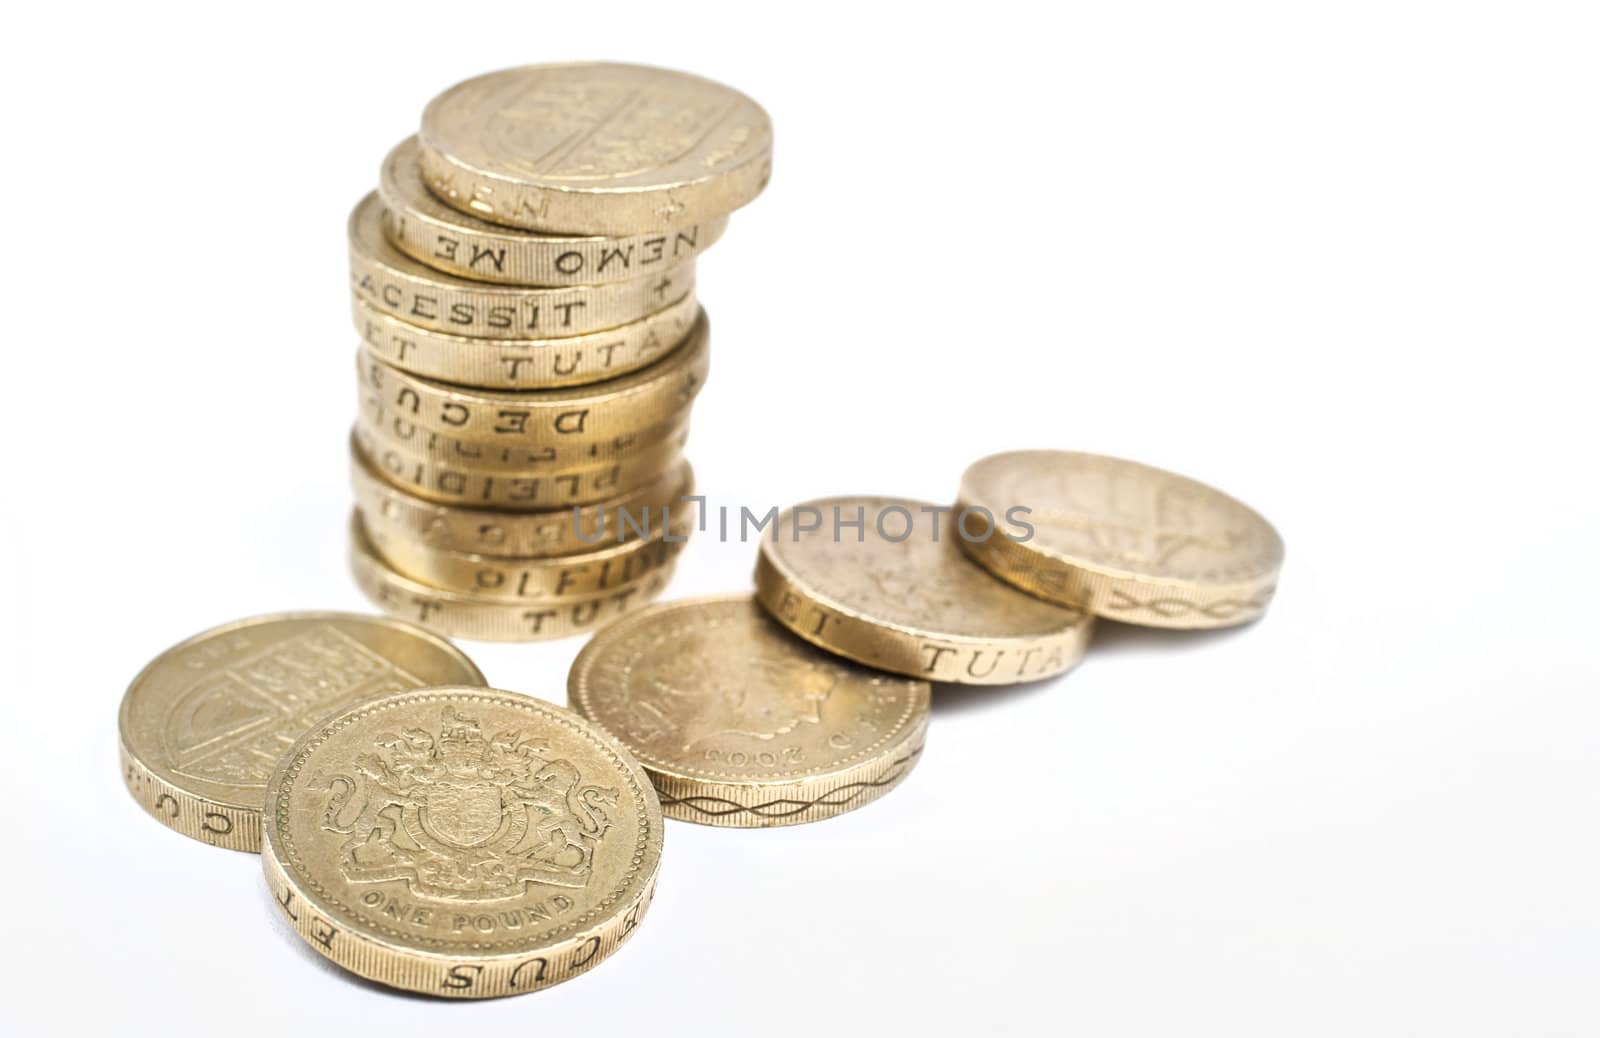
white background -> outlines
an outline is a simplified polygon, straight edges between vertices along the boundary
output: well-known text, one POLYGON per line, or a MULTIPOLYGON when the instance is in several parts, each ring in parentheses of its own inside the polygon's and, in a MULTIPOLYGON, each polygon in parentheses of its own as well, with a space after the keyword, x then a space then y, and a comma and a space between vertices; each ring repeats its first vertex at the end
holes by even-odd
MULTIPOLYGON (((117 1027, 120 1033, 473 1033, 776 1035, 834 1033, 1176 1035, 1593 1035, 1600 1026, 1600 818, 1595 374, 1600 70, 1591 4, 1386 2, 963 6, 957 19, 929 7, 656 3, 206 5, 167 15, 141 4, 13 6, 3 31, 4 647, 4 1031, 117 1027), (999 448, 1066 447, 1132 456, 1214 482, 1272 518, 1289 548, 1278 602, 1257 626, 1209 636, 1105 628, 1086 663, 1061 681, 1013 690, 939 691, 925 761, 880 803, 826 823, 757 833, 670 823, 657 904, 634 940, 594 973, 531 997, 462 1005, 391 994, 327 966, 279 923, 252 856, 208 848, 161 829, 120 788, 114 718, 123 687, 148 658, 190 633, 249 614, 295 608, 367 608, 345 573, 345 434, 355 406, 343 234, 346 214, 435 91, 503 64, 594 57, 677 65, 739 86, 769 108, 778 131, 774 180, 702 262, 702 297, 714 319, 713 375, 696 413, 691 455, 712 500, 765 507, 829 493, 874 492, 948 501, 967 462, 999 448)), ((563 702, 574 642, 469 648, 496 685, 563 702)), ((700 538, 687 553, 669 596, 747 587, 754 548, 700 538)))

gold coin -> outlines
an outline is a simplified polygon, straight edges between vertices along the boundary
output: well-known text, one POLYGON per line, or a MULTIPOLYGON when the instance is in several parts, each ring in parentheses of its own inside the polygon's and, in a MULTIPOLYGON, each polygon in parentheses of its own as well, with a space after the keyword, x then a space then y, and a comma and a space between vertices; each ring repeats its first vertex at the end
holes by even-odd
POLYGON ((381 561, 362 530, 357 517, 353 515, 350 559, 357 585, 385 612, 413 620, 454 637, 488 641, 524 642, 550 640, 586 632, 658 597, 671 578, 674 562, 653 569, 637 583, 616 587, 597 595, 540 603, 509 603, 435 589, 400 575, 381 561))
POLYGON ((686 343, 649 367, 604 382, 567 388, 521 392, 472 389, 426 379, 387 365, 363 347, 357 355, 362 389, 375 395, 380 404, 427 429, 468 440, 536 444, 597 440, 632 432, 658 424, 689 407, 704 384, 709 368, 709 328, 703 311, 686 343))
POLYGON ((1273 596, 1284 553, 1282 538, 1262 516, 1226 494, 1188 478, 1131 461, 1075 452, 1040 450, 997 454, 974 463, 963 476, 960 493, 961 508, 982 509, 998 519, 1014 508, 1028 528, 1002 533, 980 513, 974 513, 963 546, 971 557, 998 576, 1047 600, 1079 606, 1104 617, 1141 625, 1172 628, 1218 628, 1247 622, 1262 614, 1273 596))
POLYGON ((579 440, 536 446, 511 442, 486 443, 464 439, 422 428, 403 413, 387 407, 376 393, 362 386, 359 391, 357 427, 377 442, 391 444, 413 456, 482 473, 495 472, 519 474, 555 473, 592 466, 646 451, 665 441, 687 442, 690 410, 686 408, 650 427, 591 441, 579 440))
POLYGON ((424 111, 419 139, 422 176, 429 189, 452 206, 498 224, 548 232, 619 235, 703 222, 720 217, 751 201, 766 186, 771 172, 772 128, 767 114, 749 97, 720 84, 673 70, 609 63, 524 66, 495 72, 461 82, 434 99, 424 111))
POLYGON ((513 693, 493 689, 445 686, 369 698, 323 721, 288 749, 270 780, 262 860, 265 878, 283 917, 314 950, 345 969, 389 987, 455 998, 495 997, 547 988, 595 967, 630 937, 650 906, 662 847, 663 823, 658 800, 643 770, 614 740, 569 710, 513 693))
POLYGON ((640 761, 655 784, 667 817, 721 826, 762 827, 815 821, 850 811, 882 796, 908 774, 923 750, 931 690, 926 682, 883 674, 818 650, 779 628, 747 594, 657 604, 603 628, 580 652, 569 675, 568 692, 572 707, 616 736, 640 761))
POLYGON ((352 317, 365 345, 378 360, 421 376, 460 385, 497 389, 542 389, 593 383, 632 372, 662 358, 686 339, 700 311, 693 290, 665 308, 639 321, 586 335, 540 340, 487 339, 426 330, 385 314, 353 295, 352 317))
POLYGON ((590 552, 554 558, 508 558, 442 550, 398 534, 384 521, 361 523, 376 554, 395 572, 433 588, 497 601, 524 602, 589 597, 639 582, 645 575, 674 561, 681 551, 693 525, 694 512, 682 508, 670 518, 670 526, 652 526, 645 537, 600 545, 590 552))
POLYGON ((383 227, 390 242, 407 255, 436 269, 474 280, 533 286, 556 286, 603 283, 644 275, 693 259, 722 236, 727 218, 623 237, 539 235, 505 228, 445 205, 427 189, 420 176, 418 140, 412 137, 393 148, 382 166, 379 191, 384 206, 383 227))
POLYGON ((259 850, 267 782, 279 756, 318 718, 350 702, 377 693, 437 684, 483 684, 483 675, 461 652, 437 635, 407 623, 376 616, 309 612, 258 616, 207 630, 161 653, 131 682, 119 710, 120 757, 125 780, 137 802, 159 821, 185 835, 221 847, 252 852, 259 850))
POLYGON ((632 523, 642 527, 667 508, 673 513, 693 507, 686 499, 694 487, 690 464, 681 461, 641 487, 599 503, 541 512, 515 512, 440 504, 412 495, 386 481, 362 456, 359 450, 351 449, 351 478, 356 504, 372 526, 385 526, 391 537, 408 537, 437 549, 505 557, 553 557, 596 550, 602 543, 616 543, 638 536, 632 523))
POLYGON ((416 496, 439 503, 528 511, 540 511, 601 502, 645 485, 680 462, 688 427, 683 427, 678 438, 661 442, 629 454, 570 469, 527 473, 512 471, 482 471, 436 462, 375 437, 359 425, 352 430, 353 441, 368 463, 377 468, 385 478, 416 496))
POLYGON ((1046 678, 1069 670, 1083 655, 1093 623, 1082 611, 1052 604, 1015 590, 974 565, 962 554, 950 507, 894 498, 844 497, 809 502, 782 513, 760 549, 756 574, 757 598, 785 627, 824 649, 871 666, 932 681, 987 685, 1009 684, 1046 678))
POLYGON ((382 233, 379 197, 373 192, 358 203, 349 220, 349 251, 352 293, 375 308, 420 327, 450 333, 496 339, 544 339, 597 332, 639 320, 663 308, 694 289, 693 261, 631 279, 604 284, 549 288, 517 287, 472 281, 432 269, 393 247, 382 233))

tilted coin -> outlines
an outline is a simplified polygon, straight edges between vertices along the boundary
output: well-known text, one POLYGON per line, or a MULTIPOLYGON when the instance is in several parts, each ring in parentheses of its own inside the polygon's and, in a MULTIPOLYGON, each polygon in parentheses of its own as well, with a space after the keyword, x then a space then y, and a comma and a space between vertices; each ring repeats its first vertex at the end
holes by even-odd
POLYGON ((783 625, 815 645, 870 666, 935 681, 985 685, 1009 684, 1046 678, 1069 670, 1084 654, 1092 624, 1083 611, 1047 603, 1000 582, 965 557, 949 507, 893 498, 845 497, 806 502, 779 515, 771 539, 762 540, 756 572, 757 598, 783 625))
POLYGON ((1212 628, 1244 623, 1262 614, 1273 596, 1285 552, 1280 536, 1262 516, 1226 494, 1191 479, 1131 461, 1066 451, 1037 450, 1002 453, 981 460, 968 468, 961 482, 960 505, 999 516, 1014 508, 1030 529, 1002 534, 975 512, 969 538, 962 542, 969 555, 999 577, 1051 601, 1078 605, 1104 617, 1141 625, 1172 628, 1212 628))
POLYGON ((351 479, 356 503, 370 525, 385 525, 392 537, 406 536, 438 549, 504 557, 551 557, 591 551, 604 544, 628 540, 642 535, 665 509, 675 516, 680 510, 699 509, 687 497, 693 489, 693 473, 687 461, 676 464, 636 490, 593 504, 539 512, 518 512, 440 504, 415 496, 388 482, 354 447, 351 452, 351 479))
POLYGON ((657 425, 592 440, 576 438, 549 444, 524 444, 511 441, 485 442, 470 440, 424 428, 403 412, 386 405, 378 393, 363 385, 358 390, 358 427, 375 440, 394 445, 412 455, 448 466, 455 466, 482 473, 493 472, 531 474, 573 470, 645 452, 666 441, 686 442, 690 411, 687 407, 668 415, 657 425))
POLYGON ((390 987, 459 999, 493 997, 537 990, 571 978, 601 963, 632 935, 650 905, 662 847, 663 819, 649 778, 616 741, 568 710, 521 695, 492 689, 444 686, 366 699, 323 721, 288 749, 270 780, 262 861, 266 881, 283 917, 314 950, 347 970, 390 987))
POLYGON ((468 79, 435 98, 424 111, 419 139, 422 176, 429 188, 450 205, 498 224, 552 232, 619 235, 697 223, 720 217, 751 201, 766 186, 771 172, 772 128, 767 114, 745 95, 709 80, 667 69, 607 63, 516 67, 468 79))
POLYGON ((358 297, 352 296, 353 320, 365 346, 377 359, 413 374, 449 383, 493 389, 543 389, 592 383, 630 373, 663 357, 688 337, 700 310, 692 290, 677 301, 639 321, 593 333, 558 338, 529 340, 480 338, 423 329, 377 310, 358 297))
POLYGON ((613 498, 646 484, 680 461, 689 429, 681 426, 674 438, 640 448, 627 454, 568 469, 522 473, 511 470, 482 471, 430 460, 380 438, 359 425, 352 430, 352 439, 365 459, 389 480, 416 496, 436 502, 512 510, 535 511, 590 504, 613 498))
POLYGON ((397 573, 380 559, 353 515, 350 560, 356 583, 382 610, 412 620, 455 637, 489 641, 524 642, 550 640, 587 632, 651 601, 664 590, 672 575, 673 561, 653 569, 640 580, 595 595, 565 599, 554 602, 509 603, 472 595, 438 590, 397 573))
POLYGON ((694 511, 681 509, 670 515, 670 526, 654 526, 642 538, 596 545, 591 552, 554 558, 508 558, 442 550, 397 533, 384 521, 361 523, 377 555, 397 573, 439 590, 471 594, 487 600, 522 602, 589 597, 636 583, 651 571, 665 566, 677 558, 694 524, 694 511))
POLYGON ((394 248, 381 232, 381 203, 374 192, 358 203, 349 221, 349 252, 352 294, 375 308, 420 327, 450 333, 500 339, 539 339, 592 333, 637 321, 671 304, 694 289, 693 261, 630 279, 603 284, 551 288, 517 287, 473 281, 433 269, 394 248))
POLYGON ((183 834, 217 846, 252 852, 259 850, 267 781, 280 755, 319 717, 352 701, 377 693, 438 684, 483 684, 484 677, 466 656, 439 636, 412 625, 383 617, 327 612, 262 615, 207 630, 161 653, 132 681, 119 710, 120 755, 125 781, 136 800, 157 820, 183 834))
POLYGON ((418 142, 414 136, 393 148, 381 170, 379 193, 384 204, 383 227, 390 242, 411 257, 434 268, 474 280, 534 286, 560 286, 625 280, 692 259, 720 238, 727 224, 726 218, 622 237, 547 235, 507 229, 446 205, 427 189, 420 175, 418 142))
POLYGON ((358 354, 358 369, 363 389, 375 395, 380 404, 428 429, 480 443, 499 441, 539 444, 602 439, 656 425, 689 406, 704 385, 709 369, 709 327, 703 311, 686 342, 650 366, 604 382, 566 388, 520 392, 472 389, 427 379, 387 365, 363 347, 358 354))
POLYGON ((907 775, 923 750, 931 692, 927 682, 880 673, 812 647, 778 626, 747 594, 655 604, 604 628, 580 652, 569 675, 569 701, 575 709, 613 734, 639 759, 655 784, 666 816, 714 825, 749 827, 785 825, 818 820, 853 810, 883 795, 907 775))

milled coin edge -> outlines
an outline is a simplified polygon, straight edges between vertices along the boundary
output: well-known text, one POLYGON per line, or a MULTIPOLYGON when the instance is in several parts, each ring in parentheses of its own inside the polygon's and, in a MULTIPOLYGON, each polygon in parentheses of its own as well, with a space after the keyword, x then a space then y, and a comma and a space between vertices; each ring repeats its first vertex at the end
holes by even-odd
MULTIPOLYGON (((1078 607, 1060 606, 1075 618, 1069 627, 1048 633, 994 636, 931 634, 891 621, 877 620, 805 584, 764 537, 757 554, 755 580, 757 600, 787 629, 821 649, 871 667, 928 681, 973 685, 1006 685, 1048 679, 1069 671, 1084 657, 1093 631, 1094 617, 1078 607), (1023 673, 1035 652, 1059 662, 1031 673, 1023 673), (1021 653, 1024 661, 1015 672, 999 668, 1002 655, 1014 652, 1021 653), (996 654, 988 670, 978 674, 974 669, 984 653, 996 654), (963 653, 973 654, 964 670, 958 664, 963 653), (921 662, 926 649, 932 649, 932 663, 921 662), (946 651, 956 657, 946 661, 946 651)), ((928 504, 914 499, 868 495, 819 498, 786 509, 773 528, 781 532, 784 517, 796 508, 867 499, 920 507, 928 504)), ((1020 596, 1037 599, 1021 590, 999 581, 1020 596)))

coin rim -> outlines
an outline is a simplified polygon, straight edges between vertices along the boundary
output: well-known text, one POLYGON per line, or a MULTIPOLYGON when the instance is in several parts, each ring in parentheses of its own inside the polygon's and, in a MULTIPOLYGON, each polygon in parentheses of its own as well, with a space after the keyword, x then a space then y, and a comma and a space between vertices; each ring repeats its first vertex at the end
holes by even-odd
MULTIPOLYGON (((589 233, 545 232, 495 223, 477 214, 465 211, 431 193, 422 174, 420 135, 413 134, 391 147, 380 167, 377 191, 384 208, 433 232, 498 243, 509 250, 554 250, 576 251, 583 248, 676 234, 693 227, 709 238, 702 246, 697 240, 692 254, 659 264, 660 269, 696 259, 720 240, 728 224, 728 215, 627 234, 610 235, 589 233), (418 209, 414 195, 405 184, 407 164, 413 169, 418 190, 439 207, 437 213, 418 209), (404 153, 409 148, 409 161, 404 153)), ((558 287, 612 283, 632 277, 561 275, 562 281, 536 282, 503 276, 489 276, 458 264, 442 265, 440 257, 420 255, 407 246, 414 244, 388 232, 385 223, 385 236, 397 250, 434 269, 474 281, 525 287, 558 287)), ((553 260, 532 259, 512 265, 519 267, 553 265, 553 260)))
MULTIPOLYGON (((616 586, 600 594, 564 599, 554 603, 488 601, 478 596, 441 590, 405 576, 387 564, 372 547, 360 527, 359 512, 353 509, 347 528, 347 562, 357 589, 385 615, 394 616, 367 588, 360 571, 363 566, 372 569, 376 581, 383 581, 411 596, 434 600, 443 606, 466 611, 476 617, 488 613, 497 617, 542 606, 568 608, 595 601, 607 601, 629 588, 646 592, 648 597, 638 600, 640 605, 626 607, 620 615, 645 606, 664 590, 676 573, 677 558, 651 570, 637 581, 616 586), (654 585, 653 594, 646 589, 654 585)), ((489 633, 479 630, 467 632, 439 630, 448 636, 467 640, 501 643, 523 643, 546 642, 590 633, 603 624, 579 627, 563 624, 546 633, 511 633, 501 629, 498 619, 484 622, 494 625, 489 633)))
POLYGON ((614 588, 641 581, 652 570, 675 560, 687 543, 693 517, 673 520, 670 527, 652 529, 648 536, 618 541, 606 537, 588 552, 565 556, 543 557, 501 557, 439 548, 395 530, 379 518, 379 530, 374 534, 374 522, 358 504, 354 507, 365 536, 377 555, 395 573, 439 590, 476 597, 488 602, 531 605, 545 603, 557 604, 601 594, 610 587, 590 592, 557 593, 542 587, 537 593, 519 594, 493 588, 465 588, 438 575, 443 571, 474 568, 537 572, 541 584, 553 575, 576 566, 589 566, 628 562, 639 556, 656 556, 633 581, 621 581, 614 588), (393 560, 381 541, 402 541, 414 560, 418 556, 436 557, 416 567, 432 569, 430 577, 419 576, 393 560), (667 533, 684 539, 666 540, 667 533))
MULTIPOLYGON (((484 307, 525 306, 531 300, 541 307, 561 298, 585 301, 585 312, 578 326, 565 329, 569 336, 589 335, 639 321, 665 308, 686 293, 696 291, 696 261, 693 257, 634 277, 613 281, 552 286, 534 286, 472 280, 428 266, 394 246, 383 231, 381 217, 382 201, 375 189, 362 197, 350 213, 346 226, 349 289, 353 298, 361 299, 361 274, 382 273, 389 281, 404 284, 406 293, 438 295, 442 313, 451 306, 445 295, 476 297, 484 307), (639 294, 651 280, 676 277, 688 281, 687 287, 669 299, 648 299, 639 294)), ((476 317, 469 327, 454 327, 437 315, 425 323, 415 320, 405 322, 430 330, 500 341, 526 341, 531 338, 520 328, 494 328, 476 317)))
POLYGON ((354 293, 350 296, 352 322, 359 344, 383 362, 421 377, 448 384, 507 392, 570 388, 603 382, 642 370, 671 354, 686 341, 702 311, 694 287, 665 307, 636 321, 588 333, 562 337, 533 339, 490 339, 447 332, 408 323, 403 318, 380 309, 354 293), (512 381, 503 376, 492 378, 483 375, 511 353, 529 353, 512 359, 537 363, 537 368, 553 367, 553 361, 540 353, 575 349, 582 350, 620 343, 630 335, 656 334, 657 326, 669 329, 676 322, 685 326, 667 345, 618 365, 576 375, 557 375, 512 381), (389 348, 368 336, 374 329, 390 335, 406 335, 418 354, 429 358, 429 370, 420 370, 417 361, 389 356, 389 348), (401 327, 392 329, 385 321, 401 327))
POLYGON ((395 406, 387 401, 397 387, 418 396, 418 409, 435 410, 444 402, 470 410, 461 427, 446 428, 436 419, 417 415, 411 419, 417 426, 448 436, 485 443, 505 442, 532 445, 569 442, 590 442, 654 427, 691 408, 710 378, 710 322, 702 307, 682 341, 648 364, 608 379, 575 385, 537 389, 493 389, 460 385, 413 373, 378 356, 364 340, 358 346, 355 359, 359 393, 381 393, 383 408, 395 406), (547 431, 544 424, 564 411, 588 410, 597 430, 578 436, 547 431), (517 435, 478 428, 492 419, 484 417, 506 409, 525 411, 538 418, 517 435), (694 382, 688 399, 680 399, 680 383, 692 375, 694 382), (385 385, 374 385, 372 375, 381 371, 385 385))
POLYGON ((414 497, 437 504, 452 505, 458 503, 506 512, 535 514, 596 505, 623 494, 610 486, 582 488, 551 501, 542 489, 531 498, 507 498, 519 481, 553 482, 567 478, 585 484, 610 472, 629 474, 627 487, 651 484, 657 472, 670 471, 684 456, 688 428, 680 430, 685 442, 663 441, 633 455, 576 468, 530 473, 484 471, 438 462, 412 454, 398 445, 383 440, 358 425, 352 425, 350 440, 370 463, 386 473, 384 478, 393 484, 397 476, 388 473, 381 457, 375 460, 367 452, 369 443, 375 443, 382 451, 404 461, 430 477, 453 473, 500 489, 490 501, 481 498, 482 485, 476 485, 472 499, 441 496, 446 493, 409 480, 402 490, 414 497))
MULTIPOLYGON (((524 550, 497 555, 481 546, 455 547, 456 542, 446 545, 428 539, 424 529, 436 521, 444 521, 448 530, 462 523, 525 526, 565 516, 567 526, 572 527, 574 509, 602 514, 644 497, 646 491, 670 485, 683 491, 666 501, 667 506, 691 496, 695 483, 694 471, 687 458, 683 458, 654 481, 635 491, 600 502, 545 511, 518 511, 432 502, 394 484, 373 468, 357 449, 349 453, 349 472, 355 501, 365 513, 363 498, 398 499, 397 506, 425 521, 422 526, 407 519, 405 534, 425 544, 500 558, 556 558, 584 554, 589 546, 580 541, 574 546, 568 545, 565 538, 560 542, 568 550, 540 552, 524 550), (667 480, 675 475, 677 479, 668 485, 667 480)), ((520 530, 515 539, 519 548, 526 548, 533 538, 526 530, 520 530)))
POLYGON ((400 453, 445 469, 511 478, 525 478, 543 475, 554 476, 597 469, 650 454, 662 444, 679 441, 686 445, 693 408, 692 402, 654 424, 597 438, 573 435, 545 444, 463 437, 428 428, 405 416, 399 409, 382 405, 364 385, 358 393, 357 412, 353 428, 400 453), (517 458, 514 452, 539 453, 553 450, 557 452, 557 460, 517 458), (409 440, 396 431, 396 423, 410 424, 414 433, 409 440), (468 449, 481 450, 482 454, 465 453, 468 449), (509 459, 495 452, 513 453, 509 459), (564 458, 559 452, 564 448, 570 452, 564 458))

